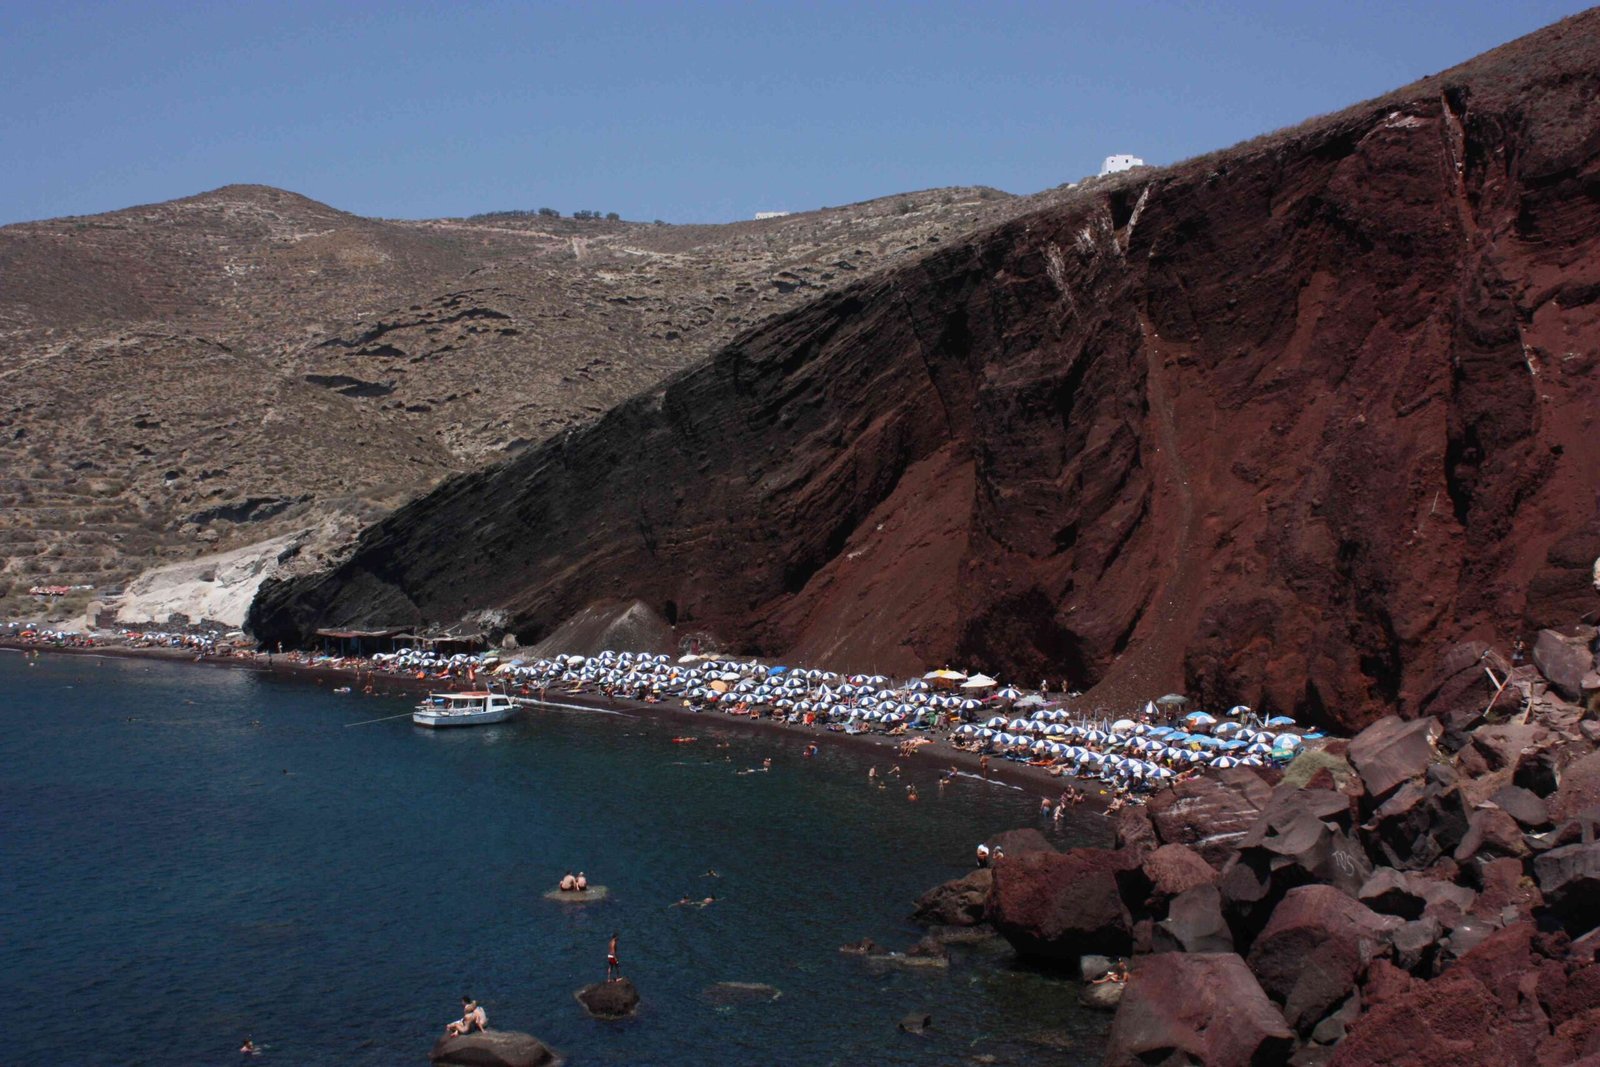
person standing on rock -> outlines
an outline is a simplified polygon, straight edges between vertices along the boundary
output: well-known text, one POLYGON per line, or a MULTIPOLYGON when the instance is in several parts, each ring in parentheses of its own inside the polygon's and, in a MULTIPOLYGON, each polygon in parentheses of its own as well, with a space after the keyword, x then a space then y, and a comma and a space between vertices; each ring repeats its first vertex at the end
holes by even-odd
POLYGON ((609 940, 607 954, 607 967, 606 982, 620 980, 620 965, 618 957, 618 933, 614 931, 609 940))

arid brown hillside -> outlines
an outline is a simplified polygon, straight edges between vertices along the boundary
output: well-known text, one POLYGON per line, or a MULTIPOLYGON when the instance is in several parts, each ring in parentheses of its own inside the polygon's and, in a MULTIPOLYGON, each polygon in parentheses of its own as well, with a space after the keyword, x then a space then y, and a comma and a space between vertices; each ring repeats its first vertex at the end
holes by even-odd
POLYGON ((745 648, 845 666, 905 668, 948 660, 1004 671, 1030 683, 1045 672, 1120 698, 1181 685, 1211 701, 1240 700, 1353 727, 1385 708, 1416 709, 1426 698, 1441 650, 1465 636, 1507 643, 1525 624, 1564 621, 1596 605, 1587 565, 1600 551, 1596 496, 1600 448, 1600 16, 1591 11, 1377 101, 1184 165, 1103 184, 808 304, 733 341, 706 364, 616 408, 598 423, 443 486, 367 531, 353 557, 329 572, 263 588, 252 615, 259 635, 294 640, 319 624, 451 621, 479 608, 503 608, 526 642, 594 601, 633 596, 745 648))
POLYGON ((460 472, 577 425, 715 350, 743 330, 851 281, 924 254, 985 224, 1026 211, 1029 201, 982 189, 937 190, 759 222, 683 227, 596 220, 525 218, 400 222, 359 218, 278 189, 238 185, 171 203, 0 228, 0 432, 9 456, 0 473, 0 584, 33 581, 115 583, 148 563, 256 541, 334 513, 357 524, 460 472))

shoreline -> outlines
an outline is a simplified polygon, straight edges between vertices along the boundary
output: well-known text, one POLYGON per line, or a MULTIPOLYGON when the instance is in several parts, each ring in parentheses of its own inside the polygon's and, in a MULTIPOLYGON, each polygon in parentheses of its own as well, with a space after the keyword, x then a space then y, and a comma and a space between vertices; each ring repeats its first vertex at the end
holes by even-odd
MULTIPOLYGON (((980 769, 980 755, 956 748, 941 739, 919 746, 909 755, 900 755, 894 748, 912 735, 849 734, 772 719, 754 719, 708 711, 697 712, 678 705, 606 697, 600 694, 547 690, 548 706, 583 710, 621 712, 668 721, 734 728, 802 742, 834 746, 861 754, 877 753, 890 762, 937 772, 951 766, 976 778, 1016 788, 1054 802, 1069 784, 1088 798, 1071 809, 1078 814, 1103 816, 1111 795, 1100 780, 1049 774, 1046 769, 991 756, 987 776, 980 769)), ((370 672, 375 696, 399 696, 460 688, 465 682, 368 671, 350 667, 317 667, 279 655, 269 662, 236 656, 198 655, 185 649, 99 645, 91 647, 62 646, 0 638, 0 649, 84 657, 99 656, 251 671, 322 684, 330 680, 353 686, 370 672)))

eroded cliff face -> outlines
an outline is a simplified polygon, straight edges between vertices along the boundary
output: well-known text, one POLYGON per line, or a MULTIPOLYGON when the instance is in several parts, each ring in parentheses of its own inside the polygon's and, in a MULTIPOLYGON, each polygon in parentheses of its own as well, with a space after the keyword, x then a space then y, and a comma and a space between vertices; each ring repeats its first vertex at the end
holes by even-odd
POLYGON ((455 479, 376 526, 338 570, 264 589, 252 617, 260 637, 294 640, 318 625, 449 620, 481 607, 506 608, 527 641, 596 599, 634 596, 744 649, 843 666, 902 671, 951 660, 1032 681, 1063 676, 1117 699, 1183 687, 1207 700, 1288 709, 1347 728, 1419 702, 1445 645, 1468 636, 1498 641, 1598 606, 1586 567, 1600 549, 1600 19, 1590 12, 1366 106, 1169 170, 1135 173, 784 316, 585 430, 553 439, 498 467, 455 479))

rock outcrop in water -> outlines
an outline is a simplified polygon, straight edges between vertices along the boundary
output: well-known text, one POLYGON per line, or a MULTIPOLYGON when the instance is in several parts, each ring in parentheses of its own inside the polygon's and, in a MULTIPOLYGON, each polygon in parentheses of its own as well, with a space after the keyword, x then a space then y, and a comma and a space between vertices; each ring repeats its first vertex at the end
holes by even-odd
POLYGON ((1600 550, 1594 471, 1600 468, 1600 139, 1600 13, 1587 12, 1373 102, 1173 168, 1125 173, 1060 206, 1026 216, 810 304, 738 338, 698 368, 496 468, 455 478, 369 531, 342 566, 262 590, 250 622, 263 639, 297 641, 319 625, 449 620, 487 606, 504 610, 530 643, 595 602, 637 597, 672 621, 721 634, 737 647, 847 667, 902 670, 953 659, 1028 679, 1062 673, 1113 698, 1182 687, 1210 703, 1244 702, 1355 730, 1393 708, 1415 716, 1463 669, 1444 652, 1464 640, 1499 642, 1598 607, 1590 567, 1600 550))
POLYGON ((559 1067, 564 1062, 561 1057, 532 1035, 514 1031, 491 1030, 438 1039, 429 1055, 430 1063, 447 1067, 559 1067))

